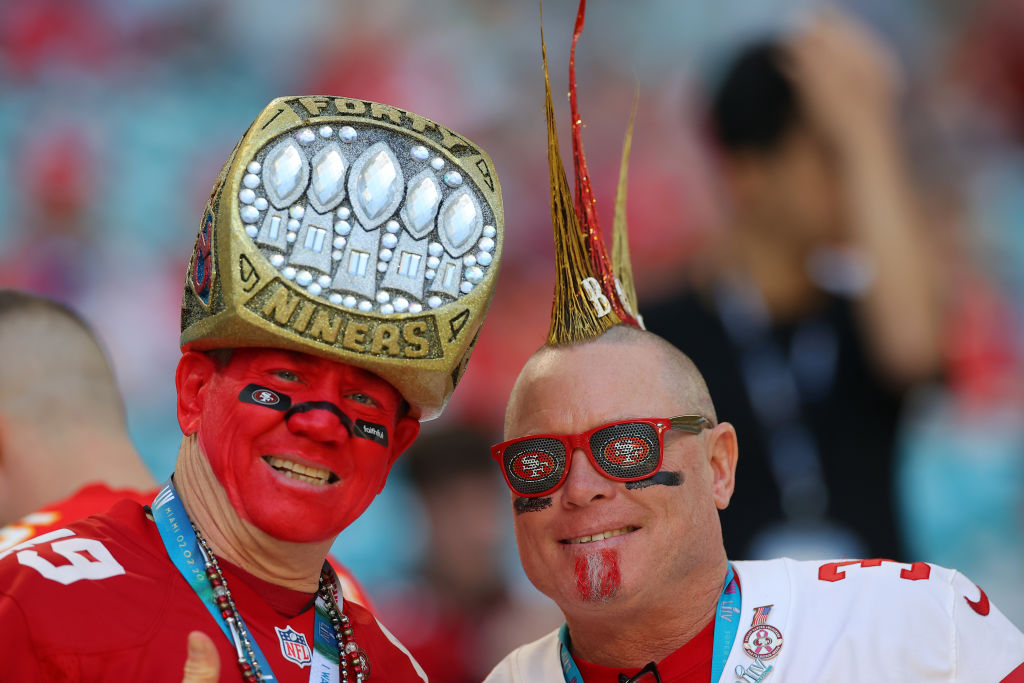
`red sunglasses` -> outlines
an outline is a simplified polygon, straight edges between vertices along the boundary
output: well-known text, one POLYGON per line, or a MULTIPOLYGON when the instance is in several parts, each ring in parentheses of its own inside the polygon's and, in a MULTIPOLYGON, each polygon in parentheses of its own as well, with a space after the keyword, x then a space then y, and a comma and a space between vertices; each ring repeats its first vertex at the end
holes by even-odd
POLYGON ((624 482, 641 480, 650 476, 660 469, 663 457, 664 433, 671 429, 697 434, 713 426, 709 419, 699 415, 683 415, 669 418, 635 418, 601 425, 585 432, 569 435, 531 435, 496 444, 491 449, 492 456, 501 466, 507 484, 515 494, 525 497, 538 497, 550 494, 562 485, 568 474, 567 462, 570 454, 577 449, 584 450, 594 467, 610 479, 624 482))

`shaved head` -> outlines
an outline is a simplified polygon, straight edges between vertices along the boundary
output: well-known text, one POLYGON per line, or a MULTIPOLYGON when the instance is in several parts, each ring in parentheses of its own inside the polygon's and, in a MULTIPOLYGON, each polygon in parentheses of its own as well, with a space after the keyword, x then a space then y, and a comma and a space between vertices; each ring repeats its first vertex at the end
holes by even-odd
POLYGON ((560 359, 585 349, 599 350, 602 346, 607 348, 607 354, 610 362, 628 362, 628 358, 642 355, 656 359, 659 371, 655 377, 637 377, 636 382, 641 383, 655 380, 678 401, 677 412, 703 415, 716 424, 717 416, 704 378, 691 359, 677 348, 657 335, 630 325, 621 324, 613 327, 599 337, 583 343, 558 347, 544 346, 534 353, 523 368, 512 391, 507 408, 505 422, 505 438, 511 438, 510 429, 521 407, 521 398, 527 386, 544 377, 548 370, 560 364, 560 359))
POLYGON ((566 454, 561 483, 542 497, 520 498, 513 489, 514 527, 524 571, 537 588, 561 606, 574 636, 585 623, 597 625, 618 618, 630 619, 659 605, 669 605, 681 594, 706 593, 712 611, 728 567, 718 512, 727 506, 733 490, 738 451, 735 430, 729 423, 719 423, 704 379, 690 359, 660 337, 634 327, 619 324, 590 342, 541 349, 527 362, 514 387, 506 414, 505 439, 552 435, 579 435, 615 423, 698 415, 713 423, 711 427, 694 432, 672 428, 659 437, 660 460, 657 472, 639 481, 623 482, 608 474, 595 458, 594 445, 579 442, 566 454), (593 611, 594 601, 602 603, 600 613, 593 611))
POLYGON ((114 488, 127 487, 146 488, 156 483, 136 451, 126 430, 124 405, 107 357, 88 325, 70 309, 42 297, 11 290, 0 290, 0 403, 0 525, 8 524, 40 507, 66 497, 87 483, 104 482, 114 488))
POLYGON ((49 300, 16 291, 0 290, 0 357, 6 359, 0 365, 0 413, 50 429, 58 429, 83 421, 124 429, 124 407, 108 360, 87 324, 70 309, 49 300))

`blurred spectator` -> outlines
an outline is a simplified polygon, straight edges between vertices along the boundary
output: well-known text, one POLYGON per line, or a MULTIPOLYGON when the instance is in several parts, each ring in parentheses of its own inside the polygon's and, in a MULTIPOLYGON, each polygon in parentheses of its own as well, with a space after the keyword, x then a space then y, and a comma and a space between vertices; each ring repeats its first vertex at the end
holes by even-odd
POLYGON ((905 166, 898 124, 896 63, 864 27, 832 11, 815 17, 792 35, 746 47, 732 63, 711 100, 710 124, 718 149, 724 189, 731 209, 714 276, 655 306, 642 306, 647 326, 685 351, 704 371, 720 417, 733 423, 741 436, 743 457, 733 501, 722 515, 729 555, 750 557, 873 556, 900 558, 903 553, 894 517, 892 464, 895 432, 905 390, 938 372, 939 299, 932 257, 905 166))
POLYGON ((490 440, 471 427, 449 427, 443 431, 423 435, 403 457, 409 479, 418 494, 426 516, 427 539, 421 564, 410 585, 390 596, 380 610, 396 635, 410 650, 431 679, 448 683, 479 682, 509 650, 552 629, 562 620, 557 610, 544 599, 535 605, 514 596, 506 571, 503 549, 508 547, 507 492, 489 455, 490 440))
POLYGON ((1019 39, 1024 5, 1018 0, 994 0, 965 7, 945 60, 936 64, 935 83, 930 87, 929 115, 941 124, 942 139, 927 146, 940 182, 929 197, 930 223, 950 229, 942 268, 952 296, 944 338, 945 382, 918 392, 910 403, 900 438, 899 491, 908 547, 913 555, 956 566, 986 588, 990 596, 1017 625, 1024 624, 1024 594, 1020 589, 1020 565, 1024 558, 1024 429, 1020 417, 1024 408, 1024 210, 1024 130, 1021 116, 1024 99, 1024 53, 1019 39), (935 164, 936 150, 949 156, 946 164, 935 164))
POLYGON ((126 429, 123 403, 107 358, 87 324, 71 310, 42 297, 11 290, 0 290, 0 417, 0 528, 34 512, 15 528, 0 529, 0 549, 11 541, 18 543, 46 529, 106 509, 118 499, 131 496, 150 501, 156 482, 140 459, 126 429))

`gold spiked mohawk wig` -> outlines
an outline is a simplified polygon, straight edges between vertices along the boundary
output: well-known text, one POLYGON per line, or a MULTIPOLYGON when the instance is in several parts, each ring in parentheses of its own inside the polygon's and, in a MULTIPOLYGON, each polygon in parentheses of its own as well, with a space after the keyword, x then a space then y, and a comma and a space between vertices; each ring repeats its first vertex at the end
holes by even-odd
POLYGON ((569 69, 569 95, 572 120, 572 141, 576 190, 573 198, 561 158, 552 101, 543 28, 541 32, 545 88, 552 218, 555 248, 556 280, 551 322, 546 344, 552 346, 570 345, 598 337, 613 326, 624 323, 643 328, 638 312, 627 243, 625 206, 628 159, 635 116, 635 102, 625 139, 615 209, 613 252, 610 263, 601 232, 581 138, 582 121, 578 112, 575 66, 575 49, 584 25, 586 0, 580 0, 571 46, 569 69))
POLYGON ((413 113, 379 103, 341 97, 309 96, 276 98, 261 112, 231 153, 215 183, 201 221, 186 280, 181 313, 181 347, 186 350, 270 346, 301 351, 371 371, 392 384, 412 406, 414 415, 426 420, 439 415, 464 372, 494 290, 501 255, 504 221, 500 188, 492 162, 482 149, 441 125, 413 113))

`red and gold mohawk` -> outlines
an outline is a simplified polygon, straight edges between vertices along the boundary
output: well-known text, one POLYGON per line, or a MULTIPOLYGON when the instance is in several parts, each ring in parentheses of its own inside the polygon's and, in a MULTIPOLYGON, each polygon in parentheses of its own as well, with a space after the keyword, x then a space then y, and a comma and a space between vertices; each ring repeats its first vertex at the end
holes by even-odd
POLYGON ((637 311, 626 233, 625 201, 628 160, 636 108, 635 101, 624 145, 616 203, 614 227, 613 262, 609 260, 601 232, 581 138, 582 121, 578 112, 575 70, 575 49, 584 24, 586 0, 580 0, 571 46, 569 70, 569 95, 572 120, 572 138, 576 192, 573 200, 560 154, 552 100, 541 9, 542 60, 544 70, 552 219, 555 248, 556 280, 551 322, 546 344, 550 346, 570 345, 596 338, 615 325, 623 323, 642 328, 637 311))

